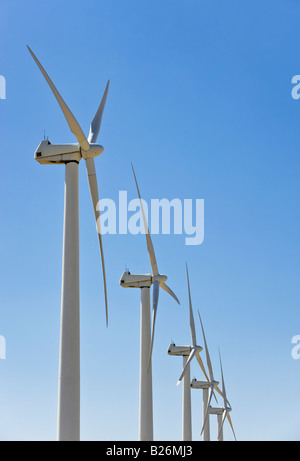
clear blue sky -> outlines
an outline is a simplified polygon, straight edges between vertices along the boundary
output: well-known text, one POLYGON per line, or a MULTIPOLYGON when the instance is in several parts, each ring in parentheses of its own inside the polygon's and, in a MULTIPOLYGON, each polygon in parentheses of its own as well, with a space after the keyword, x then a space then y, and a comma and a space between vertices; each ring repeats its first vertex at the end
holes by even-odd
MULTIPOLYGON (((299 312, 300 198, 300 100, 291 99, 292 77, 300 72, 299 29, 300 5, 294 0, 239 0, 87 1, 0 0, 0 73, 7 81, 7 100, 0 100, 1 200, 0 334, 6 337, 7 359, 0 361, 0 440, 56 440, 64 174, 63 166, 40 166, 32 157, 45 132, 53 143, 75 142, 55 99, 26 48, 27 43, 37 55, 87 134, 108 77, 111 82, 99 140, 105 149, 103 155, 95 160, 101 197, 117 200, 119 190, 127 190, 129 200, 137 197, 130 165, 133 161, 143 198, 203 198, 205 203, 205 239, 200 246, 185 246, 183 235, 156 235, 152 237, 160 270, 168 276, 168 282, 181 301, 180 307, 164 291, 160 297, 153 357, 154 429, 155 440, 181 440, 181 387, 175 386, 181 371, 181 359, 166 355, 169 342, 190 343, 185 265, 188 261, 194 310, 200 309, 215 371, 220 380, 217 351, 220 346, 228 396, 233 408, 232 419, 238 440, 299 440, 299 361, 291 358, 292 336, 300 334, 299 312)), ((81 385, 81 440, 134 440, 138 438, 139 290, 123 290, 118 282, 126 266, 134 273, 150 272, 144 235, 104 235, 109 302, 109 329, 106 328, 101 265, 84 163, 80 163, 81 385)), ((202 394, 193 390, 193 439, 200 440, 202 394)), ((201 371, 195 362, 190 375, 202 380, 201 371)), ((232 440, 232 434, 226 426, 223 438, 232 440)), ((197 319, 198 343, 203 344, 197 319)), ((216 431, 212 421, 212 439, 216 431)))

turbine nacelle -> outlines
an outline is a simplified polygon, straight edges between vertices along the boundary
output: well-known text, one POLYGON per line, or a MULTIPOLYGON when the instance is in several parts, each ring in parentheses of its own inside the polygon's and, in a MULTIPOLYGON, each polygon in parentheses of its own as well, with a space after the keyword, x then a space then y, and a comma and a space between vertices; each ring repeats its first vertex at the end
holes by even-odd
POLYGON ((149 287, 155 282, 159 282, 157 283, 162 284, 167 280, 167 276, 158 274, 154 276, 150 274, 144 274, 132 275, 129 271, 125 271, 122 276, 119 283, 123 287, 133 287, 138 288, 149 287))
POLYGON ((91 144, 88 151, 83 150, 78 143, 66 144, 53 144, 48 140, 43 140, 38 147, 35 152, 34 157, 40 164, 65 164, 71 161, 79 162, 83 157, 85 159, 90 158, 94 158, 98 156, 103 152, 104 148, 100 145, 95 144, 91 144))
POLYGON ((209 389, 210 387, 210 383, 208 381, 204 381, 198 380, 195 378, 193 378, 190 383, 190 387, 196 389, 209 389))
POLYGON ((176 346, 175 343, 171 343, 168 348, 167 352, 169 355, 180 356, 189 356, 192 350, 194 349, 198 352, 201 352, 203 348, 200 346, 176 346))
POLYGON ((137 275, 132 275, 129 271, 125 271, 121 277, 120 282, 119 282, 122 287, 130 287, 137 288, 150 287, 152 283, 152 278, 151 274, 137 275))

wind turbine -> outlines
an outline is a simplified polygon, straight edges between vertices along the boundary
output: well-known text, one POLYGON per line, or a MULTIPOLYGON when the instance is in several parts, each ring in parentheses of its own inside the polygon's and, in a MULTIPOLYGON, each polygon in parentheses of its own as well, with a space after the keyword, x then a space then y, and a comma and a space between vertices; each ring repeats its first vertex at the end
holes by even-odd
POLYGON ((202 321, 200 315, 199 311, 198 310, 198 314, 200 322, 203 335, 204 342, 206 354, 206 359, 209 372, 209 387, 208 391, 206 407, 203 409, 204 413, 203 426, 202 425, 201 435, 204 432, 206 424, 207 424, 209 428, 208 418, 209 420, 209 408, 211 403, 212 397, 214 394, 214 390, 218 392, 222 397, 224 397, 218 386, 219 382, 214 379, 213 369, 212 366, 205 335, 202 321))
POLYGON ((152 274, 138 275, 132 275, 129 271, 125 271, 120 280, 120 285, 123 287, 141 288, 141 302, 140 307, 141 311, 140 330, 140 385, 139 390, 140 394, 139 399, 139 441, 153 441, 153 413, 152 390, 152 361, 151 361, 153 346, 155 326, 159 294, 159 289, 162 288, 172 296, 179 304, 179 300, 170 288, 166 284, 167 276, 163 275, 159 273, 155 254, 150 234, 137 181, 133 166, 131 164, 139 198, 145 231, 147 246, 152 272, 152 274), (152 334, 151 332, 150 309, 150 288, 153 284, 153 300, 152 323, 152 334))
POLYGON ((28 49, 51 89, 65 117, 71 131, 77 139, 78 143, 74 144, 53 145, 47 140, 42 140, 35 153, 35 159, 41 164, 65 164, 64 229, 63 242, 61 313, 58 404, 58 440, 63 440, 75 441, 80 439, 80 319, 79 296, 79 205, 78 168, 80 160, 84 158, 86 162, 87 173, 94 213, 97 224, 104 285, 106 317, 106 326, 108 322, 107 292, 105 270, 99 214, 97 204, 99 200, 94 158, 103 152, 103 147, 96 143, 100 128, 102 116, 106 100, 109 84, 108 80, 101 102, 91 123, 88 140, 85 136, 79 124, 61 96, 43 67, 30 48, 28 49))
POLYGON ((202 330, 205 348, 206 355, 206 359, 209 372, 209 379, 206 374, 206 381, 200 381, 196 379, 193 379, 190 384, 191 388, 196 389, 202 389, 203 393, 203 424, 201 432, 202 437, 203 441, 209 441, 210 439, 209 411, 211 400, 213 395, 216 401, 215 390, 223 397, 223 395, 218 386, 219 382, 214 379, 213 371, 212 367, 209 353, 206 340, 203 326, 199 311, 198 310, 198 314, 202 330))
POLYGON ((222 381, 222 386, 223 402, 224 406, 220 408, 215 408, 211 407, 209 411, 211 415, 212 414, 217 414, 218 424, 218 441, 223 441, 223 427, 225 420, 226 419, 227 419, 233 432, 234 438, 236 441, 236 437, 231 418, 229 413, 232 409, 231 405, 230 404, 227 399, 226 394, 225 384, 224 380, 222 364, 220 350, 219 352, 219 356, 221 373, 222 381))
POLYGON ((202 434, 205 428, 205 426, 209 417, 209 409, 211 401, 213 395, 215 390, 222 396, 220 397, 224 397, 218 386, 219 386, 219 381, 214 380, 214 375, 209 353, 206 340, 202 321, 200 315, 199 310, 198 313, 201 326, 203 337, 205 349, 206 356, 206 360, 209 374, 209 388, 207 398, 206 408, 202 409, 204 410, 203 427, 202 425, 201 435, 202 434))
POLYGON ((188 267, 186 263, 187 284, 188 285, 189 307, 189 313, 191 336, 191 346, 177 346, 173 343, 169 345, 168 352, 169 355, 179 356, 183 356, 183 370, 177 384, 179 384, 183 379, 182 400, 182 435, 183 441, 192 441, 192 421, 191 408, 190 363, 195 356, 208 382, 209 381, 200 354, 203 348, 197 345, 194 318, 193 314, 191 297, 189 280, 188 267))

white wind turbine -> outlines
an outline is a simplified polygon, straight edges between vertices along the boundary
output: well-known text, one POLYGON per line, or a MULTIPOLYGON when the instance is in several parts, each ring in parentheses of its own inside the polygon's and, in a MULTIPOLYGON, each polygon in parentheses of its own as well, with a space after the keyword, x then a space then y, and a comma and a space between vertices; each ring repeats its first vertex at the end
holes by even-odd
POLYGON ((209 353, 207 345, 203 326, 199 311, 198 310, 198 314, 202 330, 205 348, 206 355, 206 359, 209 372, 209 380, 206 374, 206 381, 198 381, 197 379, 193 379, 190 384, 191 388, 196 389, 201 389, 203 392, 203 408, 202 412, 203 416, 203 424, 201 432, 202 437, 203 441, 210 441, 209 411, 212 397, 213 395, 216 401, 215 390, 223 397, 223 395, 218 386, 219 382, 214 379, 213 371, 212 367, 209 353))
POLYGON ((232 409, 231 405, 230 404, 227 399, 226 394, 225 384, 224 380, 222 364, 220 351, 219 350, 219 355, 221 374, 222 382, 222 386, 223 402, 224 406, 220 408, 216 408, 212 407, 209 409, 210 414, 217 414, 218 426, 218 441, 223 441, 223 427, 225 420, 226 419, 227 419, 233 432, 234 438, 236 441, 236 437, 231 418, 230 414, 229 414, 232 409))
POLYGON ((78 143, 73 144, 53 145, 47 139, 41 142, 35 153, 35 159, 41 164, 65 164, 64 230, 63 237, 62 285, 61 304, 61 319, 60 342, 59 370, 58 409, 58 440, 65 440, 74 441, 80 439, 80 320, 79 297, 79 200, 78 177, 78 166, 81 159, 85 159, 94 213, 98 228, 98 234, 103 274, 106 316, 106 324, 108 324, 107 292, 105 270, 99 214, 97 204, 99 200, 94 158, 103 152, 103 147, 95 142, 98 136, 109 85, 108 81, 100 104, 91 124, 88 138, 87 140, 79 124, 59 93, 48 75, 30 48, 27 48, 41 71, 52 91, 66 119, 71 131, 77 139, 78 143))
POLYGON ((183 370, 177 384, 179 384, 183 379, 182 400, 182 435, 183 441, 192 441, 192 425, 191 402, 190 372, 190 363, 195 356, 208 382, 209 381, 204 365, 200 356, 200 353, 203 348, 197 345, 194 318, 193 314, 191 297, 189 280, 188 267, 186 263, 187 280, 189 301, 189 313, 191 336, 191 346, 177 346, 173 343, 169 345, 168 352, 169 355, 179 356, 183 356, 183 370))
POLYGON ((224 398, 223 394, 220 390, 218 386, 219 382, 214 379, 214 377, 213 370, 209 353, 206 340, 203 326, 199 311, 198 312, 199 318, 203 335, 204 342, 206 354, 206 358, 209 374, 209 387, 207 397, 207 401, 206 405, 203 409, 203 424, 201 432, 202 435, 205 430, 206 425, 209 429, 209 421, 208 423, 209 415, 209 410, 212 398, 214 394, 214 390, 216 391, 224 398))
POLYGON ((129 271, 125 271, 120 280, 120 285, 123 287, 141 288, 141 302, 140 306, 141 310, 140 325, 140 363, 139 402, 139 441, 149 441, 153 440, 153 412, 152 389, 152 363, 151 359, 153 346, 155 325, 160 287, 167 292, 179 303, 178 299, 171 289, 166 284, 167 276, 163 275, 159 273, 157 263, 151 238, 136 177, 133 167, 131 164, 138 193, 145 231, 147 246, 152 272, 152 274, 138 275, 132 275, 129 271), (151 332, 150 309, 150 288, 153 284, 153 300, 152 323, 152 334, 151 332))

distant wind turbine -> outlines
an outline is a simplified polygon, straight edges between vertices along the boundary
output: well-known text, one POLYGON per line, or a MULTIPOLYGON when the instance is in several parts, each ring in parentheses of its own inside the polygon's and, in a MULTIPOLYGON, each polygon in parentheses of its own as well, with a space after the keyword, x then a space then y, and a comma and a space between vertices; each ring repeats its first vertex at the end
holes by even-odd
POLYGON ((156 317, 158 304, 159 292, 159 288, 163 289, 167 292, 179 303, 178 299, 171 289, 166 284, 167 276, 163 275, 159 273, 155 254, 150 234, 137 181, 133 166, 132 167, 133 173, 139 198, 145 231, 147 246, 152 272, 152 274, 138 275, 132 275, 129 271, 125 271, 120 280, 120 285, 123 287, 141 288, 141 303, 140 340, 140 397, 139 420, 139 441, 149 441, 153 440, 153 412, 152 389, 152 355, 156 317), (152 334, 151 332, 150 309, 150 288, 153 284, 153 300, 152 323, 152 334))
POLYGON ((173 343, 169 345, 168 352, 169 355, 179 356, 183 356, 183 370, 177 384, 183 381, 182 398, 182 441, 192 441, 192 423, 191 400, 190 373, 190 363, 195 356, 208 382, 209 380, 204 365, 200 356, 200 352, 202 351, 202 347, 197 344, 194 317, 192 307, 189 279, 188 268, 186 263, 186 268, 189 303, 189 313, 191 337, 191 346, 177 346, 173 343))
POLYGON ((232 430, 234 437, 235 441, 236 439, 236 435, 233 426, 230 414, 229 413, 231 412, 232 408, 230 404, 227 399, 225 385, 223 373, 222 363, 220 351, 219 352, 220 367, 221 371, 222 385, 223 403, 224 405, 221 409, 221 414, 218 414, 218 440, 221 441, 223 440, 223 426, 226 419, 227 419, 232 430))
POLYGON ((63 239, 63 254, 62 279, 60 348, 59 363, 58 426, 58 440, 63 440, 75 441, 80 439, 80 320, 79 297, 79 205, 78 168, 80 160, 84 158, 86 162, 87 173, 94 213, 98 228, 98 235, 103 274, 106 316, 106 325, 108 325, 108 313, 106 279, 99 214, 97 204, 99 200, 94 158, 103 152, 103 147, 96 143, 99 132, 109 85, 108 81, 99 107, 91 123, 88 140, 85 136, 79 124, 54 85, 52 81, 31 49, 27 47, 51 89, 65 117, 71 131, 77 139, 78 144, 70 144, 54 145, 44 139, 40 144, 35 153, 35 159, 41 164, 65 164, 64 230, 63 239))
POLYGON ((214 391, 216 391, 223 397, 224 397, 223 393, 220 390, 218 386, 219 382, 214 379, 213 369, 212 366, 209 352, 207 344, 203 326, 199 311, 198 312, 199 318, 203 335, 204 342, 206 355, 206 359, 209 372, 209 389, 206 407, 204 410, 204 418, 201 433, 202 434, 205 429, 206 424, 209 417, 209 409, 214 391))

